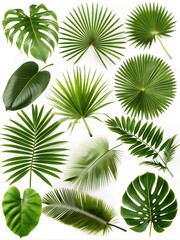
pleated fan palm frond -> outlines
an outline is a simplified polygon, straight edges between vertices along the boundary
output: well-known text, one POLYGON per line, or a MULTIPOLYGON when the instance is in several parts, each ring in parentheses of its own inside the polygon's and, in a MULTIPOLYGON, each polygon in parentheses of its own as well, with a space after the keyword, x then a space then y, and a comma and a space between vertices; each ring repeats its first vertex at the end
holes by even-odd
POLYGON ((2 145, 7 148, 3 151, 14 155, 12 157, 7 159, 3 161, 3 167, 9 168, 3 173, 7 173, 11 174, 7 181, 11 180, 11 184, 16 182, 22 178, 29 172, 29 187, 31 187, 32 179, 33 174, 34 174, 41 178, 45 182, 51 186, 51 184, 45 175, 48 175, 52 177, 59 178, 58 174, 60 173, 59 165, 64 164, 66 157, 66 149, 61 146, 66 142, 56 139, 61 136, 63 132, 58 132, 54 133, 60 125, 60 121, 51 122, 53 118, 52 109, 43 115, 44 111, 44 106, 39 110, 37 106, 32 105, 32 119, 22 110, 18 115, 20 121, 11 120, 12 125, 5 125, 4 129, 5 133, 3 133, 3 140, 8 141, 8 143, 2 145))
POLYGON ((67 71, 67 75, 63 75, 65 83, 64 84, 57 80, 57 85, 52 87, 52 94, 49 98, 53 106, 58 110, 57 113, 58 115, 62 116, 62 121, 70 120, 72 122, 68 125, 72 130, 76 124, 81 120, 83 121, 88 131, 90 136, 93 136, 88 125, 86 119, 90 117, 99 120, 96 115, 100 109, 106 106, 112 102, 104 102, 111 92, 108 88, 106 82, 101 82, 103 75, 101 74, 97 75, 95 70, 92 74, 91 71, 92 70, 86 71, 86 69, 82 70, 79 68, 75 68, 74 71, 73 78, 67 71))
POLYGON ((159 6, 159 4, 151 3, 147 4, 147 3, 139 5, 134 11, 133 10, 129 17, 126 24, 127 26, 127 34, 130 41, 137 46, 144 47, 144 48, 149 47, 151 47, 152 43, 158 40, 169 57, 170 59, 171 57, 170 55, 163 44, 161 40, 162 37, 170 37, 172 32, 174 31, 174 29, 175 23, 174 18, 171 13, 168 12, 163 6, 159 6))
POLYGON ((75 64, 81 58, 88 49, 88 48, 92 46, 103 65, 106 67, 103 57, 114 63, 113 58, 119 59, 122 55, 121 51, 124 47, 124 41, 122 35, 121 26, 122 26, 119 22, 119 18, 116 18, 116 14, 111 11, 109 13, 108 8, 105 9, 97 4, 95 7, 93 3, 91 7, 87 4, 78 7, 71 12, 70 12, 66 22, 64 22, 64 26, 60 26, 60 42, 61 54, 69 60, 73 58, 76 58, 75 64))
POLYGON ((157 117, 167 109, 175 96, 176 87, 176 83, 174 78, 174 74, 169 65, 165 63, 162 59, 152 56, 148 54, 144 54, 133 57, 125 61, 122 65, 117 72, 115 82, 115 90, 117 99, 119 100, 127 113, 131 113, 132 116, 145 117, 146 119, 151 118, 157 117))
POLYGON ((120 162, 121 151, 117 150, 116 151, 116 147, 112 148, 109 148, 109 144, 108 140, 104 137, 98 137, 94 139, 83 144, 81 144, 79 151, 76 155, 72 157, 72 162, 69 163, 65 172, 65 180, 71 184, 77 189, 85 191, 97 189, 106 185, 113 179, 117 179, 118 166, 120 162))
POLYGON ((96 234, 100 233, 104 234, 108 233, 111 229, 111 227, 116 227, 126 232, 126 230, 115 225, 114 224, 114 218, 116 217, 116 213, 114 209, 101 200, 93 197, 87 194, 78 192, 79 191, 64 188, 62 189, 55 189, 47 193, 43 198, 43 202, 46 206, 43 209, 43 213, 52 218, 65 224, 72 226, 85 232, 89 234, 96 234))

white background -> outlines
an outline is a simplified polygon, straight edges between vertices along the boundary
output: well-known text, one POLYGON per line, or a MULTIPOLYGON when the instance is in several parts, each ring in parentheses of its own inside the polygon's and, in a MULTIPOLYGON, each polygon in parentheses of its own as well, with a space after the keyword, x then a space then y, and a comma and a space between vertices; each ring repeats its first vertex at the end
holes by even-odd
MULTIPOLYGON (((166 0, 156 0, 165 7, 175 16, 176 24, 176 30, 173 34, 173 38, 164 38, 163 41, 173 58, 170 61, 158 42, 153 44, 150 50, 144 50, 135 48, 127 43, 126 48, 123 52, 124 56, 121 61, 116 61, 116 66, 111 64, 107 63, 108 69, 106 70, 97 59, 93 51, 89 50, 78 64, 80 66, 86 66, 87 70, 90 67, 104 73, 104 80, 108 81, 110 87, 113 87, 114 77, 117 69, 122 63, 126 59, 137 54, 148 52, 164 59, 172 68, 175 73, 177 84, 177 94, 175 99, 167 111, 158 118, 153 120, 154 124, 163 128, 166 139, 178 133, 177 141, 180 142, 179 110, 180 96, 180 91, 179 80, 180 74, 179 55, 180 51, 179 46, 179 30, 180 16, 179 12, 178 1, 166 0)), ((174 175, 173 179, 168 173, 158 172, 152 168, 144 167, 138 165, 142 159, 138 159, 129 155, 127 145, 123 145, 120 149, 124 152, 119 169, 119 174, 118 181, 112 181, 110 185, 99 191, 91 193, 91 195, 101 198, 115 208, 119 217, 119 226, 129 229, 119 213, 122 196, 128 185, 135 177, 148 171, 157 173, 166 179, 176 195, 178 202, 180 198, 180 190, 179 186, 180 178, 180 150, 177 151, 174 161, 169 166, 174 175)), ((67 226, 61 223, 42 215, 38 226, 24 239, 29 240, 97 240, 143 240, 148 239, 148 230, 143 233, 137 233, 130 230, 125 233, 117 229, 112 229, 114 230, 105 236, 88 235, 72 227, 67 226)), ((61 1, 55 0, 38 0, 34 1, 30 0, 7 0, 0 3, 0 22, 2 22, 5 11, 16 8, 22 8, 28 14, 28 9, 31 4, 39 4, 44 3, 48 9, 55 11, 58 17, 58 21, 60 25, 65 19, 71 9, 79 4, 89 2, 97 2, 101 5, 107 6, 119 16, 122 24, 126 20, 127 16, 138 4, 146 1, 130 0, 123 1, 121 0, 100 0, 96 1, 72 0, 61 1)), ((10 118, 17 119, 17 112, 5 112, 2 96, 3 92, 8 80, 13 72, 23 63, 31 60, 37 62, 41 68, 45 64, 30 57, 28 57, 17 49, 15 45, 12 46, 7 42, 1 24, 0 29, 0 67, 1 71, 0 86, 0 132, 3 132, 2 128, 4 124, 8 124, 10 118)), ((62 80, 62 73, 67 70, 72 71, 73 65, 73 60, 68 62, 60 56, 58 46, 53 55, 48 59, 47 64, 51 63, 55 64, 49 70, 52 76, 50 84, 48 88, 40 97, 36 102, 39 106, 46 105, 46 111, 50 108, 47 98, 49 94, 50 85, 54 84, 55 78, 62 80)), ((71 149, 70 156, 79 148, 81 143, 89 138, 84 125, 80 123, 70 136, 68 131, 63 138, 70 141, 67 146, 71 149)), ((173 224, 160 235, 153 230, 151 240, 180 240, 179 228, 180 218, 180 211, 174 220, 173 224)), ((94 136, 106 136, 109 140, 111 147, 117 145, 116 139, 117 135, 110 132, 104 124, 92 120, 88 121, 94 136)), ((0 240, 14 240, 19 238, 7 228, 1 208, 0 209, 0 240)), ((43 182, 39 179, 33 176, 32 187, 43 196, 50 188, 43 182)), ((124 113, 118 102, 102 110, 112 117, 116 115, 120 117, 124 113)), ((6 183, 7 175, 2 174, 4 169, 0 168, 0 202, 2 202, 4 193, 8 190, 10 184, 6 183)), ((14 185, 22 191, 28 187, 28 176, 14 185)), ((52 179, 53 187, 62 187, 64 184, 60 181, 52 179)), ((65 132, 67 128, 67 123, 65 123, 59 128, 65 132)), ((8 156, 1 152, 1 161, 8 156)), ((31 107, 23 109, 30 114, 31 107)), ((115 100, 114 92, 109 99, 115 100)))

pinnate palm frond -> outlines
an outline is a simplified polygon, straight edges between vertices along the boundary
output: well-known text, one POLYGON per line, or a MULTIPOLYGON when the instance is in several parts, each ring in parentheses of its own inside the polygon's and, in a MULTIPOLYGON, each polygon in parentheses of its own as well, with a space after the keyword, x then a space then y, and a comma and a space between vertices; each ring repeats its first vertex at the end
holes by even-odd
MULTIPOLYGON (((118 139, 127 144, 130 144, 129 150, 132 155, 139 157, 151 158, 151 160, 144 161, 140 164, 145 164, 151 166, 161 169, 165 171, 166 169, 172 175, 167 165, 168 161, 165 162, 165 158, 161 156, 161 153, 167 157, 167 151, 171 152, 171 153, 175 154, 175 148, 172 143, 172 139, 175 137, 169 139, 164 142, 163 139, 163 131, 155 126, 151 123, 145 122, 143 125, 140 119, 137 123, 135 119, 126 118, 122 116, 121 119, 115 117, 115 119, 108 119, 106 122, 108 126, 111 131, 116 133, 119 135, 118 139)), ((171 155, 169 152, 169 158, 171 155)))
POLYGON ((28 17, 22 9, 14 9, 8 10, 5 14, 4 19, 2 23, 5 30, 5 34, 7 39, 9 40, 11 44, 16 40, 16 46, 27 55, 31 54, 35 58, 45 62, 52 53, 58 41, 58 35, 59 27, 57 21, 57 17, 55 12, 48 10, 44 4, 36 5, 32 4, 29 9, 30 14, 28 17))
POLYGON ((60 123, 59 121, 51 122, 53 118, 52 109, 43 115, 44 111, 44 106, 39 110, 37 106, 32 105, 32 119, 22 110, 18 115, 20 121, 11 120, 12 125, 5 125, 4 129, 6 133, 3 133, 3 139, 9 142, 2 145, 7 148, 3 151, 12 154, 14 156, 3 161, 4 165, 2 166, 8 168, 4 173, 9 173, 11 174, 7 181, 11 180, 11 184, 16 182, 23 177, 28 173, 30 174, 30 178, 29 183, 31 188, 32 174, 35 174, 48 184, 52 185, 46 177, 46 175, 53 176, 51 177, 59 178, 58 174, 61 172, 57 166, 64 164, 66 153, 65 155, 66 149, 59 146, 66 142, 57 140, 57 137, 61 136, 63 132, 59 132, 55 133, 53 132, 59 127, 60 123))
POLYGON ((62 116, 62 120, 67 121, 65 120, 70 120, 71 122, 69 126, 73 129, 77 122, 82 119, 88 131, 90 136, 93 136, 85 119, 89 117, 96 119, 96 115, 97 111, 111 103, 109 102, 104 102, 111 92, 107 87, 107 82, 102 82, 102 74, 97 75, 96 70, 92 73, 84 68, 84 71, 79 68, 75 68, 74 71, 73 78, 67 71, 67 75, 63 75, 65 83, 63 84, 61 81, 57 80, 57 85, 52 87, 52 94, 49 98, 51 101, 53 106, 58 110, 57 114, 62 116))
POLYGON ((95 7, 93 3, 91 8, 87 3, 86 6, 82 5, 72 11, 67 18, 67 22, 64 22, 64 26, 60 26, 60 42, 61 54, 69 60, 76 57, 75 63, 81 58, 88 49, 88 48, 92 46, 103 65, 106 67, 103 57, 114 63, 113 57, 119 59, 122 55, 121 51, 124 47, 123 48, 124 41, 122 36, 121 25, 118 18, 117 19, 115 14, 111 11, 109 13, 108 8, 105 9, 97 4, 95 7))
POLYGON ((176 83, 174 78, 174 74, 169 65, 165 63, 162 59, 146 54, 133 57, 125 61, 118 71, 116 75, 115 84, 116 97, 121 103, 127 113, 131 113, 132 116, 136 116, 148 118, 153 118, 158 116, 162 113, 168 108, 172 101, 175 96, 176 87, 176 83))
POLYGON ((103 202, 102 200, 94 198, 87 194, 79 192, 75 190, 62 188, 64 189, 55 189, 47 193, 43 198, 43 203, 47 205, 43 209, 43 213, 52 218, 63 223, 74 227, 84 231, 89 234, 93 233, 94 234, 100 233, 105 234, 110 231, 112 226, 116 227, 124 231, 125 230, 113 224, 114 218, 116 217, 116 213, 114 209, 110 206, 103 202))
POLYGON ((170 58, 171 58, 170 54, 168 53, 163 44, 161 40, 162 37, 170 37, 172 32, 174 31, 174 29, 175 23, 174 18, 171 13, 168 12, 165 7, 161 6, 159 6, 158 2, 157 4, 153 3, 154 4, 150 3, 149 4, 145 3, 145 4, 138 5, 136 9, 131 13, 128 19, 126 24, 127 26, 127 34, 129 38, 130 41, 137 46, 144 47, 151 47, 152 43, 158 40, 170 58))
POLYGON ((99 137, 89 141, 84 144, 81 144, 81 148, 79 149, 79 153, 76 154, 76 156, 72 157, 72 162, 68 166, 65 172, 65 180, 72 184, 77 189, 86 191, 100 188, 109 183, 111 179, 117 179, 117 168, 120 162, 120 158, 121 152, 113 148, 109 149, 109 143, 107 139, 103 137, 99 137))

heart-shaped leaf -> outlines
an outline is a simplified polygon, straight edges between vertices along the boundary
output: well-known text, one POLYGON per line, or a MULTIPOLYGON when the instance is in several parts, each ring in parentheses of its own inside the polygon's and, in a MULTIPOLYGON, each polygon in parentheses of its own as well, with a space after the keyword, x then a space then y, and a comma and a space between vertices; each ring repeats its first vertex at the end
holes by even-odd
POLYGON ((21 199, 19 190, 15 187, 12 187, 5 193, 4 198, 2 204, 4 214, 6 219, 6 223, 10 230, 16 234, 20 237, 22 237, 26 236, 35 228, 39 221, 41 215, 42 209, 42 201, 40 195, 34 190, 30 188, 26 189, 23 194, 23 198, 21 199))
POLYGON ((167 181, 159 176, 156 179, 155 174, 146 172, 146 174, 139 176, 132 182, 131 182, 123 196, 122 201, 125 207, 121 207, 121 215, 125 220, 127 224, 131 226, 131 229, 137 232, 143 232, 148 226, 150 223, 150 236, 153 225, 155 231, 160 233, 164 231, 164 229, 170 226, 177 213, 177 202, 175 196, 173 192, 169 187, 167 181))
POLYGON ((42 93, 46 88, 50 80, 50 74, 48 71, 44 71, 40 70, 39 69, 38 65, 34 62, 30 61, 23 64, 12 74, 8 82, 3 94, 3 100, 7 111, 8 110, 16 110, 21 109, 27 106, 37 99, 42 93))

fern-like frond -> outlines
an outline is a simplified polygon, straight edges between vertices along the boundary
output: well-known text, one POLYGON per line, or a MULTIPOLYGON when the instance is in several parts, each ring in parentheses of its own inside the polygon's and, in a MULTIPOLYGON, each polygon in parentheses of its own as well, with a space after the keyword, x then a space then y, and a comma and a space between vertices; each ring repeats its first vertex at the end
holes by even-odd
POLYGON ((44 106, 39 110, 37 106, 32 105, 32 114, 31 119, 24 111, 18 112, 19 121, 11 120, 12 125, 5 125, 4 130, 3 136, 3 140, 7 141, 8 143, 2 145, 7 149, 3 151, 14 155, 12 157, 7 159, 3 161, 4 165, 2 166, 8 168, 4 173, 8 173, 11 174, 7 181, 11 180, 11 184, 16 182, 23 177, 28 173, 30 174, 30 188, 31 186, 32 176, 33 172, 35 174, 48 184, 52 185, 46 177, 46 175, 53 176, 51 177, 59 178, 58 174, 61 172, 58 166, 65 163, 65 153, 67 149, 60 147, 66 141, 60 141, 56 138, 61 136, 63 132, 58 132, 54 133, 60 125, 60 121, 51 122, 53 118, 52 109, 43 115, 44 111, 44 106))
POLYGON ((87 123, 86 118, 90 117, 95 118, 96 113, 102 108, 106 106, 112 102, 104 102, 111 92, 108 88, 106 82, 101 82, 103 75, 101 74, 97 75, 95 70, 92 74, 91 71, 92 70, 86 71, 86 69, 82 70, 79 68, 75 68, 73 76, 71 76, 67 71, 67 75, 63 75, 65 83, 63 84, 61 81, 57 80, 57 85, 52 87, 52 96, 49 97, 53 106, 58 110, 57 114, 62 116, 62 120, 70 120, 71 122, 69 126, 73 129, 76 124, 79 120, 83 121, 88 131, 90 136, 92 136, 92 134, 87 123))
MULTIPOLYGON (((116 213, 114 209, 110 206, 103 202, 102 200, 94 198, 87 194, 78 192, 77 190, 65 189, 55 189, 47 193, 43 198, 43 202, 46 206, 43 209, 43 213, 52 218, 63 223, 74 227, 86 232, 87 233, 91 234, 91 233, 95 234, 100 233, 105 234, 110 231, 112 226, 117 227, 113 223, 115 216, 116 218, 116 213)), ((126 231, 125 230, 118 227, 122 230, 126 231)))
MULTIPOLYGON (((142 163, 150 166, 150 165, 161 169, 166 170, 172 175, 165 161, 161 155, 163 150, 167 156, 167 150, 169 150, 171 146, 167 146, 173 144, 171 139, 164 142, 163 137, 163 133, 164 131, 158 128, 151 123, 145 122, 144 124, 140 119, 137 123, 135 119, 127 118, 122 116, 121 119, 115 117, 115 119, 107 119, 106 123, 111 131, 116 133, 119 135, 118 139, 125 143, 130 145, 129 150, 131 154, 140 157, 151 158, 151 161, 147 160, 142 163)), ((173 149, 171 153, 174 153, 173 149)))
POLYGON ((120 162, 120 158, 121 152, 113 148, 109 149, 109 143, 107 139, 103 137, 99 137, 91 140, 85 143, 86 144, 81 144, 81 148, 79 149, 79 153, 76 154, 76 156, 72 157, 72 162, 68 166, 65 172, 65 180, 72 184, 78 189, 86 191, 89 190, 97 189, 106 185, 110 182, 111 179, 117 179, 117 169, 120 162))
POLYGON ((79 61, 79 60, 91 46, 92 46, 101 62, 106 68, 106 65, 104 61, 104 57, 113 63, 114 63, 113 58, 119 59, 122 55, 121 51, 124 47, 124 40, 122 36, 121 25, 118 18, 117 19, 115 14, 111 11, 109 13, 108 8, 105 9, 97 4, 95 7, 93 3, 91 7, 88 4, 82 5, 72 11, 67 18, 67 21, 63 22, 64 26, 60 26, 60 46, 61 52, 65 58, 69 60, 73 58, 76 59, 75 63, 79 61))

